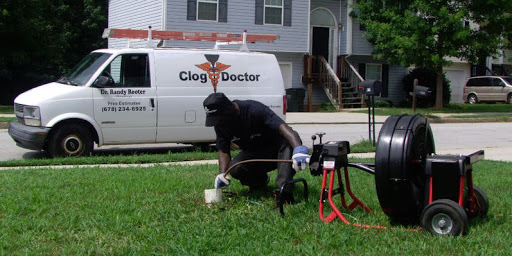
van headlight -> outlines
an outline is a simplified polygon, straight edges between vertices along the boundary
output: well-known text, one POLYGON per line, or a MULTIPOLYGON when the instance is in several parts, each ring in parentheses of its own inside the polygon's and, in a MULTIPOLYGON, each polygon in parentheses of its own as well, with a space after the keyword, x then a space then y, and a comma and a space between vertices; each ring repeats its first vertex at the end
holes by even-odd
POLYGON ((41 124, 41 120, 40 111, 39 107, 33 106, 24 106, 23 111, 23 117, 25 125, 30 126, 40 126, 41 124))

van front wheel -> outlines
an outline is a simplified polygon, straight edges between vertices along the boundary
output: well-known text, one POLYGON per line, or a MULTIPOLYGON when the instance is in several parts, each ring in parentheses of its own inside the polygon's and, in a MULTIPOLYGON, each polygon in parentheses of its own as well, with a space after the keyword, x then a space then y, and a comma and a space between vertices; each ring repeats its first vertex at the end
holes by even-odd
POLYGON ((506 103, 508 104, 512 104, 512 94, 510 94, 507 96, 507 100, 506 103))
POLYGON ((93 143, 91 135, 87 128, 76 124, 69 125, 65 125, 59 128, 49 139, 48 152, 52 157, 61 157, 88 156, 92 152, 93 148, 93 143))

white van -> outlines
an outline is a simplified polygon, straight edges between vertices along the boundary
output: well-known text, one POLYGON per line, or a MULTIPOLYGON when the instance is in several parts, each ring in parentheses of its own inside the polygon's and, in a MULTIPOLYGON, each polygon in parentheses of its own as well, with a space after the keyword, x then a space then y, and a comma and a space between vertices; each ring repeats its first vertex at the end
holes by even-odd
POLYGON ((215 141, 215 134, 213 128, 205 126, 205 112, 202 105, 203 100, 215 90, 224 93, 231 99, 251 99, 264 103, 285 120, 286 99, 282 76, 275 55, 262 53, 220 50, 195 50, 156 48, 128 49, 104 49, 94 51, 87 56, 67 75, 55 82, 39 86, 21 94, 14 101, 15 113, 19 120, 10 123, 8 132, 18 145, 27 149, 44 150, 54 157, 88 155, 93 149, 94 144, 101 145, 156 143, 211 143, 215 141))

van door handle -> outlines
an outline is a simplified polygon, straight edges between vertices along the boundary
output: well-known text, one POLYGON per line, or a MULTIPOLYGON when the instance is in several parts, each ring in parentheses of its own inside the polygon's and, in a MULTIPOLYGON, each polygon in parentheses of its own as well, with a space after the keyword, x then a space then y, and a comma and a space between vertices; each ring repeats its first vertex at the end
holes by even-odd
POLYGON ((150 100, 150 104, 152 108, 155 108, 155 103, 154 98, 151 98, 150 100))

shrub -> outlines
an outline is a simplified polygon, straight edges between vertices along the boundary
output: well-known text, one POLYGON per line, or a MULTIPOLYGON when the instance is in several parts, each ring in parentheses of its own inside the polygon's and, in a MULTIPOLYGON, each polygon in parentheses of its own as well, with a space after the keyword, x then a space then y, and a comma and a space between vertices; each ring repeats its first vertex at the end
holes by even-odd
POLYGON ((375 103, 375 107, 386 108, 388 108, 393 107, 393 103, 391 101, 385 100, 376 100, 375 103))
MULTIPOLYGON (((408 73, 403 79, 404 91, 406 96, 406 100, 405 105, 412 106, 412 97, 408 94, 413 91, 413 86, 415 78, 419 81, 418 85, 427 87, 431 88, 432 92, 431 96, 427 98, 417 98, 417 107, 431 107, 435 105, 436 85, 436 75, 435 71, 429 69, 423 68, 416 68, 408 73)), ((449 82, 443 74, 443 105, 448 104, 450 100, 451 91, 449 82)))

